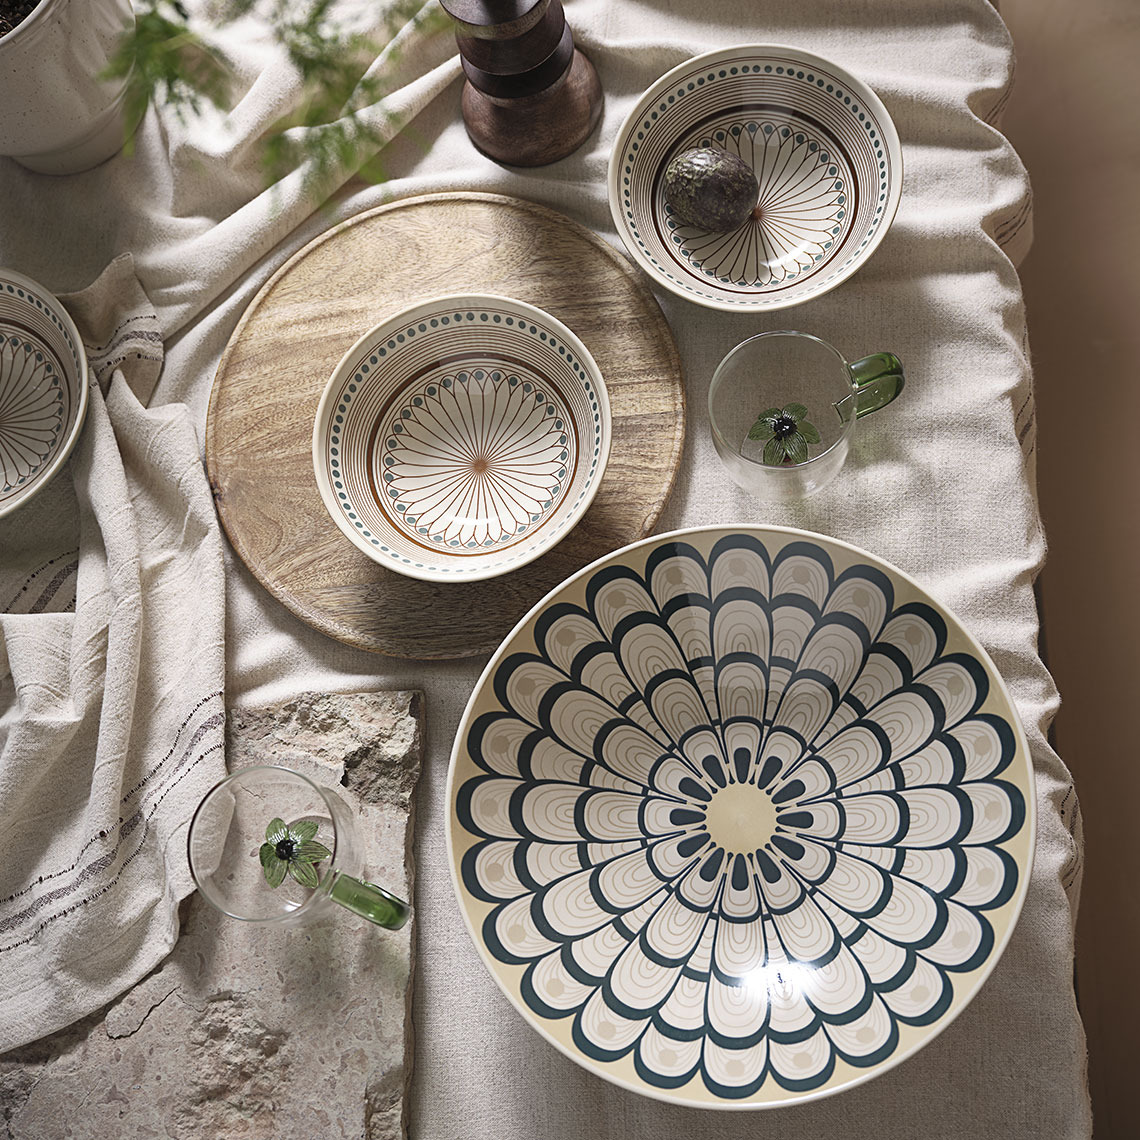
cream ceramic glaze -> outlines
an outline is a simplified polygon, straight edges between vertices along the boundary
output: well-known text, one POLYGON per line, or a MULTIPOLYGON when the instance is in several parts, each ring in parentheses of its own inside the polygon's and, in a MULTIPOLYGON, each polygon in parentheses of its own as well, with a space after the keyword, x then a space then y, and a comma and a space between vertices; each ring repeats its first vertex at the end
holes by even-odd
POLYGON ((510 298, 479 294, 458 294, 435 298, 405 310, 367 332, 339 363, 318 406, 313 441, 314 472, 321 497, 334 522, 356 547, 382 565, 425 581, 473 581, 514 570, 551 548, 577 523, 598 490, 610 448, 611 420, 604 380, 584 344, 549 313, 510 298))
POLYGON ((892 565, 831 538, 775 527, 709 527, 655 537, 610 555, 566 581, 521 621, 483 672, 458 731, 449 780, 451 866, 460 906, 486 967, 530 1024, 576 1062, 625 1088, 682 1105, 735 1109, 763 1108, 826 1096, 884 1072, 937 1036, 982 986, 1008 939, 1025 894, 1033 848, 1033 776, 1020 724, 992 661, 953 616, 892 565))
POLYGON ((49 291, 28 277, 0 267, 0 518, 14 511, 51 481, 71 452, 83 427, 88 397, 88 365, 80 335, 69 314, 49 291))
POLYGON ((834 63, 800 49, 778 45, 739 45, 693 57, 658 79, 628 115, 614 143, 608 171, 608 195, 615 228, 633 259, 662 287, 698 304, 731 312, 787 308, 828 291, 855 273, 880 243, 892 221, 901 194, 902 154, 897 132, 885 105, 867 85, 834 63), (742 225, 725 233, 714 233, 682 223, 664 197, 664 173, 674 156, 696 147, 717 147, 735 154, 752 167, 758 182, 758 203, 742 225))
POLYGON ((117 40, 134 19, 130 0, 45 0, 20 24, 0 41, 0 89, 3 93, 3 112, 0 116, 0 154, 9 155, 28 168, 44 173, 63 174, 84 171, 114 154, 122 145, 125 127, 122 117, 123 82, 97 79, 113 54, 117 40))

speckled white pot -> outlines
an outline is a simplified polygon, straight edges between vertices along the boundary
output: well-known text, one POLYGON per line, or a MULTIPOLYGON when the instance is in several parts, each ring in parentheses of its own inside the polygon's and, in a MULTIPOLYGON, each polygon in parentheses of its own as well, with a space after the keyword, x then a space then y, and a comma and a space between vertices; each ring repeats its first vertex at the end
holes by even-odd
POLYGON ((0 118, 0 154, 10 156, 30 169, 51 174, 70 174, 91 168, 118 151, 124 140, 123 102, 124 82, 98 79, 113 54, 117 40, 134 19, 131 0, 43 0, 28 17, 11 32, 0 38, 0 90, 3 94, 0 118))

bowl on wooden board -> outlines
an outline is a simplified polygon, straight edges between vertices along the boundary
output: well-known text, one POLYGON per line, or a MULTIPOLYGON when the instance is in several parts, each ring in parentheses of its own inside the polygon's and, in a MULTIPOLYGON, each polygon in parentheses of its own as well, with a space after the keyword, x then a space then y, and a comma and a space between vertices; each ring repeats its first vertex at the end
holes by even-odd
POLYGON ((375 561, 407 576, 432 581, 473 581, 507 573, 540 556, 567 534, 588 508, 601 482, 609 452, 612 419, 604 380, 584 344, 556 318, 525 302, 489 294, 460 294, 434 298, 407 309, 370 330, 345 354, 329 381, 318 408, 313 435, 314 472, 325 508, 347 539, 375 561))

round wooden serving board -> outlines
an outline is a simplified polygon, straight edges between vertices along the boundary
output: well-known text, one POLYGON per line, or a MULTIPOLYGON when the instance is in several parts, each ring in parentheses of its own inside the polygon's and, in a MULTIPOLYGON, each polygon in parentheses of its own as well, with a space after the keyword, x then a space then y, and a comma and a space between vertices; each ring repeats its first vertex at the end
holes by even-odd
POLYGON ((206 465, 221 520, 234 549, 260 582, 294 614, 329 636, 365 650, 417 658, 451 658, 490 653, 531 606, 566 577, 594 559, 651 533, 675 479, 684 436, 684 392, 679 360, 672 334, 653 295, 635 269, 590 230, 542 206, 489 193, 447 193, 408 198, 358 215, 316 239, 282 266, 251 302, 223 354, 213 386, 207 419, 206 465), (405 577, 370 560, 342 535, 325 511, 313 475, 311 444, 316 405, 342 354, 369 328, 419 300, 462 291, 497 293, 535 304, 564 322, 589 347, 607 384, 613 416, 613 445, 602 485, 588 513, 560 543, 537 561, 497 578, 471 583, 429 583, 405 577))

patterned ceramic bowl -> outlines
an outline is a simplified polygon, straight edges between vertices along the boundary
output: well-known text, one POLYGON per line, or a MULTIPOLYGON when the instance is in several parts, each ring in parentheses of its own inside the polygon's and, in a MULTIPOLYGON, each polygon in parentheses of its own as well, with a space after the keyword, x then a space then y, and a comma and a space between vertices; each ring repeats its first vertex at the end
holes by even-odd
POLYGON ((1034 844, 1033 787, 1030 755, 1014 709, 991 660, 956 620, 900 571, 849 545, 804 532, 759 527, 698 529, 653 538, 608 556, 568 580, 525 617, 487 665, 459 727, 449 775, 449 849, 454 886, 472 937, 496 981, 535 1029, 577 1062, 625 1088, 686 1105, 754 1109, 812 1099, 858 1084, 890 1068, 931 1040, 962 1010, 990 973, 1010 936, 1026 892, 1034 844))
POLYGON ((84 347, 72 319, 51 293, 34 281, 14 271, 0 267, 0 517, 15 510, 45 486, 65 462, 78 438, 86 414, 88 373, 84 347))
POLYGON ((384 566, 413 577, 437 581, 472 581, 508 572, 536 558, 564 537, 584 513, 597 491, 608 458, 611 424, 607 392, 598 368, 582 342, 558 320, 531 305, 494 295, 457 295, 435 298, 406 310, 368 332, 345 354, 320 400, 314 428, 313 455, 316 478, 326 508, 342 532, 365 553, 384 566))
POLYGON ((700 304, 728 311, 773 310, 791 306, 830 290, 854 273, 876 248, 893 220, 902 187, 902 154, 897 132, 881 100, 864 84, 827 60, 790 47, 758 45, 733 47, 695 57, 663 76, 642 98, 620 129, 609 163, 609 201, 616 228, 631 255, 659 285, 700 304), (680 223, 664 199, 663 175, 670 160, 686 150, 711 145, 737 154, 753 167, 759 186, 758 204, 744 226, 726 233, 713 233, 680 223))

